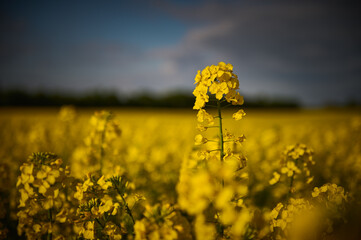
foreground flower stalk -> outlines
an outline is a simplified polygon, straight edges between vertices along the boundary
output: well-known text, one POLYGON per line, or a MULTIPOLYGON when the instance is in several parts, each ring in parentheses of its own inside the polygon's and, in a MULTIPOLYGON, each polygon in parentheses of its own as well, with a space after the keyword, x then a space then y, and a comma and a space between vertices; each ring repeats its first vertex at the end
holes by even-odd
MULTIPOLYGON (((245 166, 245 158, 240 150, 240 145, 245 139, 244 135, 237 137, 224 128, 222 110, 226 107, 222 105, 235 106, 243 104, 243 98, 237 91, 239 87, 238 75, 234 74, 232 65, 221 62, 217 65, 208 66, 197 74, 195 78, 196 87, 193 93, 196 99, 193 109, 197 110, 198 129, 201 133, 195 136, 196 157, 185 160, 182 165, 180 180, 178 185, 179 201, 181 208, 194 217, 194 231, 197 239, 224 239, 233 238, 237 239, 246 234, 252 214, 242 200, 248 191, 247 183, 248 176, 246 171, 242 171, 245 166), (206 133, 209 128, 217 128, 216 136, 210 131, 206 133), (213 113, 207 111, 206 107, 213 107, 217 111, 213 113), (215 127, 215 118, 218 118, 218 125, 215 127), (209 104, 210 101, 216 103, 216 105, 209 104)), ((244 110, 239 110, 231 116, 235 120, 241 120, 245 115, 244 110)))
MULTIPOLYGON (((222 163, 225 155, 224 152, 224 144, 223 131, 222 120, 221 105, 221 101, 219 100, 217 100, 217 106, 219 122, 219 133, 220 141, 219 139, 220 149, 220 159, 222 163)), ((222 187, 224 187, 224 181, 222 178, 222 187)))

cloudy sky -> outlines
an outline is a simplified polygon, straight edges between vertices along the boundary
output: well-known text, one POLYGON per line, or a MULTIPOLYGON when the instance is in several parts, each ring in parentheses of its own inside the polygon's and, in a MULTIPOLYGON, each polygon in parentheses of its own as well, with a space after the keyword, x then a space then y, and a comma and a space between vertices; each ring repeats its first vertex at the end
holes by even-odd
POLYGON ((39 90, 81 92, 98 89, 113 90, 123 94, 129 94, 146 90, 158 93, 177 90, 193 90, 194 76, 198 70, 221 61, 232 63, 240 81, 240 91, 247 95, 258 95, 290 97, 296 98, 306 105, 315 106, 327 103, 342 103, 352 99, 361 102, 361 4, 351 1, 323 1, 319 0, 287 1, 258 0, 238 1, 225 0, 221 1, 102 1, 98 0, 70 1, 36 1, 2 0, 0 4, 0 89, 19 88, 34 91, 39 90))

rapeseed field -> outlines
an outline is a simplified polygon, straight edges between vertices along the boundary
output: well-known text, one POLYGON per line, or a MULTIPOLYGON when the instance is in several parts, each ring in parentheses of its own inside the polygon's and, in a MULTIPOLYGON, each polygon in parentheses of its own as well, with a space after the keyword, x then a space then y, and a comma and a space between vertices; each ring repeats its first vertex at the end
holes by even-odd
POLYGON ((0 118, 0 239, 216 239, 360 239, 359 221, 361 212, 361 113, 349 110, 253 110, 241 109, 245 99, 237 92, 239 82, 231 64, 220 63, 199 71, 195 79, 195 109, 176 110, 172 109, 78 109, 72 106, 65 106, 59 109, 51 108, 2 108, 0 118))

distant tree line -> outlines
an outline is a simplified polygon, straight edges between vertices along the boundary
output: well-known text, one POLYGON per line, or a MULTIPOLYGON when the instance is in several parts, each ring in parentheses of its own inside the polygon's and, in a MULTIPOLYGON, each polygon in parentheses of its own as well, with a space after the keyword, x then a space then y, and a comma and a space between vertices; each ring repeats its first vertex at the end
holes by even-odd
MULTIPOLYGON (((9 90, 5 91, 0 91, 0 106, 50 106, 73 105, 81 107, 100 107, 104 106, 113 107, 152 107, 175 108, 189 108, 193 107, 194 101, 194 96, 190 94, 182 92, 174 92, 162 95, 156 95, 149 93, 142 93, 136 94, 130 97, 122 97, 115 93, 103 92, 95 92, 84 94, 78 94, 48 93, 44 92, 32 93, 20 90, 9 90)), ((295 99, 286 99, 280 98, 278 99, 262 97, 256 98, 247 98, 246 96, 244 106, 247 108, 297 108, 301 106, 295 99)))

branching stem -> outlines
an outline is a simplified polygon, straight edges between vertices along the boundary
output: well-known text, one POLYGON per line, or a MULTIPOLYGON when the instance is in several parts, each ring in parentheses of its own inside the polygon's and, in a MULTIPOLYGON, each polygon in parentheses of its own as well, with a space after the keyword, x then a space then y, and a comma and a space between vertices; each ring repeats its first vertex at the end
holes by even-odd
POLYGON ((216 149, 212 150, 207 151, 209 152, 218 151, 221 151, 221 149, 216 149))
POLYGON ((129 207, 125 199, 124 198, 123 193, 122 195, 120 191, 117 187, 116 189, 118 193, 121 197, 123 202, 126 209, 127 214, 131 217, 133 224, 135 224, 135 221, 130 208, 129 207))
POLYGON ((104 228, 104 226, 103 225, 98 218, 95 218, 96 222, 100 225, 103 230, 104 228))

